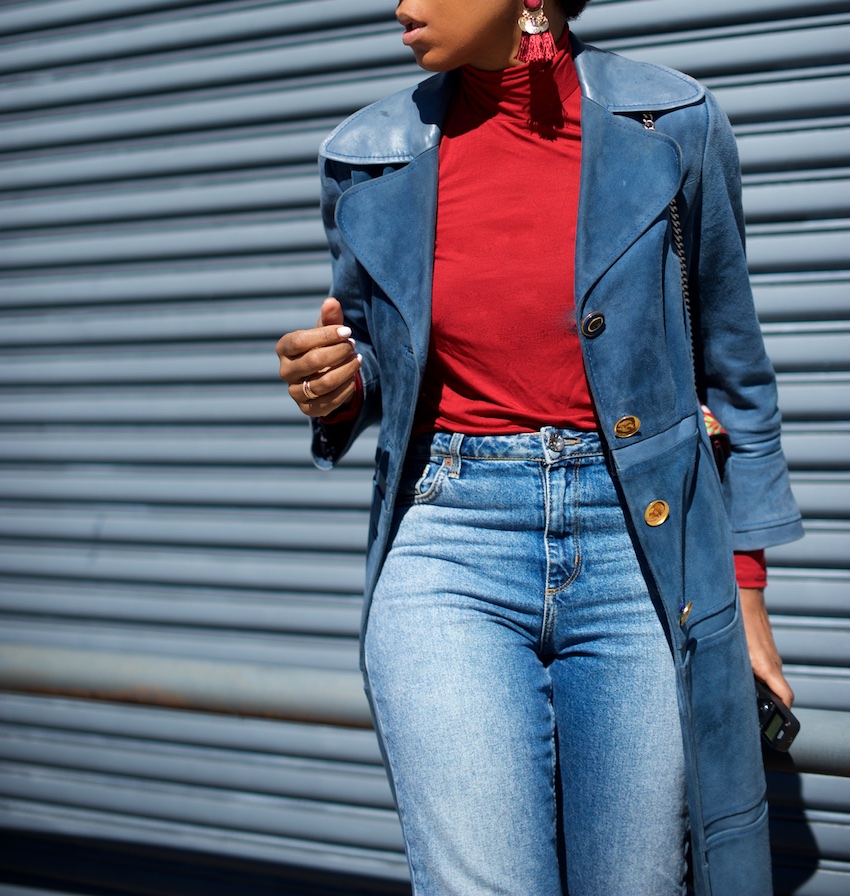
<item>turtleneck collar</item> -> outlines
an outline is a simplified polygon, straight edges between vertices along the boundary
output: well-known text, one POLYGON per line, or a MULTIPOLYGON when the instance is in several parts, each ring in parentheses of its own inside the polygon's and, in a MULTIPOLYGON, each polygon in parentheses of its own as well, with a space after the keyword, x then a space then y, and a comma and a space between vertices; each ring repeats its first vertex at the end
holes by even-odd
POLYGON ((526 63, 495 71, 486 71, 467 65, 461 68, 460 86, 468 110, 481 121, 497 117, 512 119, 530 126, 543 126, 547 129, 564 125, 563 106, 569 96, 580 86, 572 58, 568 26, 564 31, 556 46, 556 57, 549 63, 526 63))

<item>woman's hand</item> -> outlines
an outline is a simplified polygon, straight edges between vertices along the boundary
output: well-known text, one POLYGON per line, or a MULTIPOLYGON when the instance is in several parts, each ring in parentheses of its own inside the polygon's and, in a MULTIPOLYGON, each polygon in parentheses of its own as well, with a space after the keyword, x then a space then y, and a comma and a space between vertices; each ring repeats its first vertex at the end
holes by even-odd
POLYGON ((782 673, 782 661, 775 644, 765 603, 763 589, 740 588, 740 598, 751 664, 756 677, 766 685, 785 705, 790 707, 794 699, 794 694, 782 673))
POLYGON ((362 365, 362 357, 356 353, 350 329, 345 325, 341 306, 337 299, 330 297, 323 302, 318 322, 315 328, 295 331, 284 335, 277 343, 276 350, 280 360, 280 377, 289 384, 289 394, 304 414, 313 417, 327 416, 350 402, 355 392, 356 375, 362 365))

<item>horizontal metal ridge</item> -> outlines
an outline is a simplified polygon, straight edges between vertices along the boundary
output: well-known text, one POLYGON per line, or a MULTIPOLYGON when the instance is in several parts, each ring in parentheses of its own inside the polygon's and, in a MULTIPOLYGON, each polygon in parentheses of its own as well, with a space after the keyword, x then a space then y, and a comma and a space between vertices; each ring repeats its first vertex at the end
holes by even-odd
POLYGON ((322 21, 317 23, 314 3, 308 1, 236 8, 230 3, 201 3, 191 0, 121 0, 120 7, 112 0, 50 0, 36 5, 25 3, 0 10, 0 35, 33 31, 30 37, 35 45, 32 60, 28 65, 25 53, 10 55, 8 68, 77 64, 94 59, 160 53, 170 50, 185 51, 189 48, 261 38, 271 33, 308 34, 328 29, 328 22, 339 28, 355 26, 374 21, 392 22, 391 13, 381 0, 323 0, 322 21), (73 31, 50 32, 45 29, 76 26, 73 31), (187 7, 190 15, 178 16, 173 13, 187 7))
POLYGON ((315 213, 306 213, 303 209, 285 213, 267 212, 216 221, 205 216, 187 221, 169 221, 121 227, 115 226, 68 233, 46 233, 0 239, 0 269, 32 269, 43 273, 55 266, 126 263, 153 260, 215 258, 275 253, 285 249, 304 252, 320 251, 326 244, 323 228, 315 213))
POLYGON ((319 205, 319 186, 314 164, 199 175, 190 178, 152 179, 110 185, 110 189, 95 189, 91 183, 76 189, 67 187, 24 194, 14 193, 8 198, 0 197, 0 227, 11 232, 33 228, 64 228, 96 225, 101 222, 158 220, 162 221, 205 215, 241 214, 266 210, 278 210, 309 207, 313 213, 319 205))
POLYGON ((364 579, 365 558, 359 554, 312 551, 282 551, 191 547, 102 545, 95 551, 80 549, 79 545, 46 541, 3 540, 0 544, 0 576, 35 576, 57 579, 130 582, 180 586, 188 584, 197 586, 268 590, 279 589, 302 593, 311 591, 321 594, 349 595, 364 579))
POLYGON ((382 761, 376 738, 371 730, 232 716, 222 714, 109 702, 0 692, 0 721, 7 725, 27 728, 98 733, 106 737, 131 738, 160 743, 177 743, 254 752, 381 765, 382 761))
POLYGON ((842 271, 814 273, 779 273, 756 275, 751 278, 757 311, 763 324, 786 321, 798 323, 808 321, 816 322, 845 321, 850 319, 847 297, 850 293, 850 273, 842 271))
MULTIPOLYGON (((96 620, 103 624, 140 626, 145 630, 185 627, 197 629, 209 638, 213 631, 263 633, 270 642, 274 636, 312 636, 316 654, 336 648, 340 639, 357 640, 359 633, 362 607, 361 584, 352 580, 349 595, 293 592, 283 586, 273 590, 218 587, 213 588, 189 584, 179 587, 140 583, 60 580, 28 576, 0 579, 0 611, 17 619, 96 620)), ((285 659, 275 653, 272 659, 285 659)))
POLYGON ((778 566, 805 567, 845 570, 850 569, 850 552, 846 549, 850 543, 850 524, 842 521, 823 521, 810 519, 804 522, 806 537, 799 541, 767 549, 769 562, 778 566))
POLYGON ((773 614, 850 618, 850 571, 796 568, 790 567, 769 569, 769 585, 766 593, 768 607, 773 614))
MULTIPOLYGON (((381 809, 327 804, 317 801, 226 791, 218 788, 135 780, 131 777, 55 769, 43 769, 36 775, 29 774, 27 767, 5 763, 0 772, 0 787, 8 800, 22 799, 119 815, 130 813, 149 820, 201 825, 228 831, 242 830, 247 833, 384 850, 401 849, 400 827, 395 812, 381 809)), ((0 809, 0 825, 4 814, 0 809)))
MULTIPOLYGON (((0 431, 0 460, 21 463, 124 463, 149 465, 172 464, 195 468, 203 464, 215 464, 233 468, 243 465, 263 465, 268 478, 284 467, 299 469, 311 466, 307 422, 293 416, 292 425, 286 425, 275 419, 253 424, 228 419, 217 425, 205 423, 199 428, 161 421, 147 425, 122 425, 120 421, 82 426, 32 423, 24 426, 4 425, 0 431)), ((367 469, 371 478, 378 430, 372 429, 357 441, 342 463, 367 469)), ((846 435, 840 433, 832 438, 829 434, 823 442, 840 447, 844 446, 846 435)), ((322 471, 329 482, 334 480, 322 471)))
POLYGON ((712 27, 754 22, 772 22, 783 18, 807 20, 811 16, 847 12, 846 2, 840 0, 812 0, 803 5, 793 0, 773 0, 767 5, 751 0, 715 0, 709 3, 683 3, 679 0, 655 0, 651 3, 635 3, 628 0, 592 4, 578 21, 577 30, 589 40, 600 40, 645 33, 661 34, 687 29, 707 29, 712 27))
MULTIPOLYGON (((275 666, 265 663, 135 652, 127 650, 114 651, 49 644, 6 644, 0 656, 0 688, 7 691, 83 697, 203 711, 370 728, 371 719, 359 671, 311 667, 275 666)), ((2 789, 5 795, 12 796, 12 791, 2 789)))
POLYGON ((0 504, 0 538, 24 538, 63 541, 90 541, 100 544, 138 544, 263 549, 297 551, 325 548, 335 552, 361 552, 365 549, 368 518, 367 509, 347 510, 337 507, 330 524, 325 510, 319 507, 299 508, 291 506, 278 508, 188 507, 126 507, 91 503, 74 507, 52 505, 0 504))
POLYGON ((281 300, 293 297, 299 300, 322 293, 327 289, 330 278, 330 265, 325 252, 285 254, 279 251, 271 255, 248 255, 224 260, 213 257, 188 262, 178 259, 142 264, 111 265, 98 268, 56 268, 49 271, 33 269, 26 275, 0 276, 0 307, 19 308, 56 308, 72 313, 86 313, 85 308, 139 302, 147 305, 141 312, 161 313, 163 302, 169 298, 175 302, 204 300, 210 303, 224 299, 252 299, 277 295, 281 300))
MULTIPOLYGON (((104 45, 109 55, 89 65, 60 70, 61 76, 45 81, 42 69, 0 78, 0 115, 80 104, 122 101, 132 97, 168 96, 179 91, 201 90, 207 92, 216 87, 228 90, 239 84, 253 85, 262 91, 265 82, 325 74, 334 75, 347 70, 406 64, 414 71, 409 51, 401 42, 399 30, 388 15, 387 25, 377 30, 338 29, 335 33, 325 32, 311 40, 290 31, 273 32, 271 23, 262 38, 253 44, 226 42, 219 46, 194 53, 188 47, 181 47, 172 60, 161 55, 121 58, 119 47, 113 44, 104 45), (316 51, 320 39, 322 52, 316 51)), ((0 44, 0 71, 18 63, 29 68, 33 66, 32 56, 45 55, 44 50, 58 49, 60 57, 68 48, 66 40, 58 47, 26 46, 26 53, 17 52, 17 60, 0 44)), ((172 45, 180 29, 173 26, 167 31, 172 45)), ((285 15, 285 7, 277 13, 285 15)))
POLYGON ((157 742, 142 738, 130 738, 91 733, 4 725, 0 722, 0 761, 14 763, 20 768, 29 767, 33 775, 39 775, 40 768, 74 770, 141 780, 162 781, 238 792, 318 801, 334 805, 354 805, 392 810, 394 805, 386 774, 380 765, 289 756, 282 752, 277 755, 240 749, 157 742))
POLYGON ((332 116, 342 117, 354 110, 385 95, 416 83, 420 77, 405 67, 403 72, 382 72, 364 80, 333 79, 328 83, 294 83, 250 89, 246 85, 201 96, 149 98, 144 102, 137 100, 104 108, 99 106, 79 108, 71 118, 60 111, 16 118, 10 115, 0 117, 0 152, 17 152, 59 145, 65 146, 148 136, 204 131, 213 128, 267 125, 283 121, 308 121, 314 118, 332 116))
POLYGON ((605 47, 637 60, 662 64, 706 81, 719 76, 738 76, 742 73, 786 69, 790 78, 796 68, 850 61, 850 20, 845 9, 842 14, 798 19, 793 22, 775 20, 744 25, 725 24, 719 27, 642 36, 629 36, 605 42, 605 47), (795 41, 788 41, 788 30, 793 27, 799 39, 795 41), (719 53, 716 48, 721 41, 724 49, 719 53))
MULTIPOLYGON (((330 474, 312 467, 304 448, 303 467, 274 465, 250 469, 251 456, 234 457, 242 464, 228 467, 195 463, 191 468, 151 464, 146 466, 116 463, 108 467, 79 465, 69 477, 68 465, 4 465, 0 470, 0 500, 7 502, 32 500, 44 508, 51 502, 154 507, 183 506, 187 508, 220 507, 234 510, 265 507, 279 510, 346 511, 368 511, 371 501, 371 470, 344 468, 330 474)), ((804 486, 820 492, 832 483, 841 493, 845 482, 804 481, 804 486)), ((284 449, 280 440, 276 445, 278 453, 284 449)))
POLYGON ((249 169, 265 166, 315 164, 321 140, 337 122, 337 117, 222 129, 214 128, 198 133, 184 133, 164 138, 143 136, 115 143, 66 147, 61 144, 39 152, 0 156, 0 189, 13 192, 76 184, 95 189, 98 184, 249 169))
POLYGON ((842 167, 847 163, 846 147, 850 138, 850 128, 844 119, 836 116, 832 120, 818 119, 803 122, 783 121, 738 126, 737 143, 743 172, 795 171, 808 168, 842 167))
MULTIPOLYGON (((292 836, 209 824, 208 819, 216 817, 216 800, 198 801, 184 810, 183 815, 199 815, 206 811, 206 817, 188 820, 146 816, 136 811, 133 802, 137 791, 125 791, 115 795, 112 801, 122 803, 123 812, 97 806, 60 805, 46 794, 44 800, 5 798, 0 813, 0 824, 8 830, 52 835, 57 831, 72 831, 77 842, 89 840, 128 845, 132 848, 177 849, 194 852, 200 862, 211 856, 217 861, 237 859, 316 869, 320 871, 402 881, 408 880, 407 864, 400 846, 400 835, 393 841, 389 820, 387 824, 388 848, 365 847, 331 841, 331 836, 344 821, 339 819, 322 840, 307 840, 295 830, 292 836)), ((287 819, 296 829, 298 815, 293 813, 287 819)), ((104 788, 96 794, 106 799, 109 795, 104 788)), ((351 840, 351 832, 343 829, 344 839, 351 840)))

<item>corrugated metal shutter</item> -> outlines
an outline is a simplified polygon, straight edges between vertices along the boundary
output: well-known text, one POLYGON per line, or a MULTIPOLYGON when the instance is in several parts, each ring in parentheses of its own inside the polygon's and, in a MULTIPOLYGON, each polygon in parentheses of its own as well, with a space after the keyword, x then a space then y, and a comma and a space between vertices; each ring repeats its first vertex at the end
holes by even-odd
MULTIPOLYGON (((0 825, 4 830, 0 878, 26 888, 128 891, 154 893, 235 892, 250 879, 252 892, 367 892, 403 890, 406 877, 400 838, 356 672, 356 639, 372 441, 364 440, 342 471, 321 476, 307 462, 307 432, 276 380, 275 340, 282 331, 311 323, 329 276, 316 206, 315 154, 320 138, 347 112, 418 78, 384 1, 182 2, 175 0, 44 0, 0 4, 0 688, 0 825)), ((808 528, 805 541, 771 552, 770 606, 807 729, 795 754, 802 773, 771 772, 778 893, 835 896, 850 883, 850 600, 850 158, 850 2, 595 0, 577 30, 586 40, 692 72, 715 89, 738 132, 744 170, 750 256, 759 310, 780 377, 787 449, 808 528)))
POLYGON ((365 441, 339 476, 321 476, 308 461, 308 430, 278 382, 274 343, 282 331, 309 323, 330 276, 317 208, 316 152, 320 138, 348 111, 414 78, 383 3, 65 0, 0 5, 0 419, 0 639, 0 784, 4 879, 46 886, 111 887, 142 887, 140 853, 171 864, 151 892, 207 891, 222 879, 291 892, 309 889, 337 878, 406 881, 400 834, 359 682, 357 644, 372 448, 365 441))

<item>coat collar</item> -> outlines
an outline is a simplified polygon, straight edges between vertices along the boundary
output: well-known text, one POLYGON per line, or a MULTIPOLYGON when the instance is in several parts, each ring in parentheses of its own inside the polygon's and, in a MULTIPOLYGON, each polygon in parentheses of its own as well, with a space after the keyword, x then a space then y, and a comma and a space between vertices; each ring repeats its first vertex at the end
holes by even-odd
POLYGON ((661 112, 697 103, 704 97, 705 91, 701 84, 684 74, 662 66, 638 62, 585 44, 571 34, 574 61, 584 97, 610 112, 620 113, 661 112))
MULTIPOLYGON (((423 364, 427 346, 438 171, 438 144, 455 73, 441 73, 408 90, 392 95, 355 114, 335 130, 322 145, 321 156, 353 166, 389 166, 398 170, 353 186, 340 198, 336 215, 340 230, 367 271, 401 312, 415 340, 420 338, 427 344, 414 346, 423 364)), ((682 178, 681 152, 675 141, 658 131, 647 131, 633 116, 645 111, 661 112, 700 102, 705 93, 700 85, 686 76, 663 67, 638 63, 585 45, 572 36, 574 58, 582 92, 582 135, 583 147, 579 213, 580 226, 576 249, 576 309, 578 314, 594 284, 658 217, 678 191, 682 178)))
MULTIPOLYGON (((356 165, 407 163, 440 142, 440 129, 457 72, 437 74, 414 86, 385 98, 359 111, 339 125, 323 142, 320 153, 323 157, 356 165), (380 145, 376 146, 378 133, 380 145)), ((704 97, 704 88, 688 76, 661 66, 637 62, 587 45, 571 34, 573 55, 583 97, 611 113, 661 112, 699 102, 704 97)))

